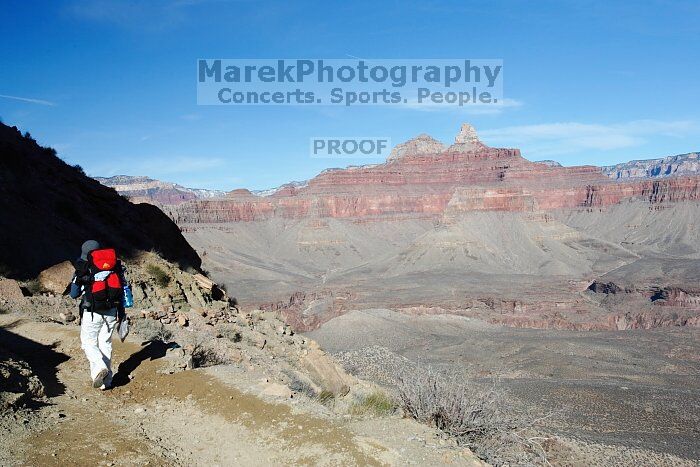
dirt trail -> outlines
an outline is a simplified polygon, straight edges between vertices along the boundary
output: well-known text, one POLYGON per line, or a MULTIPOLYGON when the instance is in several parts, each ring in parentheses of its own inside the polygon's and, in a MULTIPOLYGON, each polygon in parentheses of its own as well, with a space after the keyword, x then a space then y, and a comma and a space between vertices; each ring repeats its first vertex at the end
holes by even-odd
MULTIPOLYGON (((470 452, 425 445, 431 430, 406 420, 388 419, 376 421, 333 419, 302 413, 285 404, 271 403, 226 384, 216 371, 195 370, 169 374, 162 372, 167 355, 166 346, 140 346, 132 336, 126 343, 115 343, 115 361, 120 367, 114 390, 103 392, 90 387, 77 329, 48 323, 19 320, 11 323, 11 332, 46 345, 71 357, 57 366, 57 380, 66 387, 63 393, 50 399, 51 405, 41 408, 39 420, 28 423, 28 429, 15 431, 2 447, 17 464, 42 465, 226 465, 234 463, 252 464, 375 465, 424 463, 478 465, 470 452), (422 442, 408 442, 414 437, 422 442)), ((6 315, 0 322, 0 327, 9 324, 6 315)))

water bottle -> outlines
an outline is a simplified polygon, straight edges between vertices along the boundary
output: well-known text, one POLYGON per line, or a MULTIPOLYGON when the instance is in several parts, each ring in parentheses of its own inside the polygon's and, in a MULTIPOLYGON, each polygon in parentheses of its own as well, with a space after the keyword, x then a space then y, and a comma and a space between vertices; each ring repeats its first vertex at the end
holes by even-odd
POLYGON ((123 286, 123 304, 124 308, 129 308, 133 307, 133 296, 132 291, 130 285, 129 286, 128 284, 123 286))

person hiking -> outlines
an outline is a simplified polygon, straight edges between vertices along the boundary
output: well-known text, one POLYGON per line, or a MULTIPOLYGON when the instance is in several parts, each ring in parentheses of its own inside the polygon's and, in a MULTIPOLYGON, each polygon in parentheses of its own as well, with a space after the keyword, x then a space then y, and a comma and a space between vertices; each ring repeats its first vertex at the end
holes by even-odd
POLYGON ((117 258, 115 250, 110 248, 102 248, 96 240, 89 240, 82 244, 81 255, 75 262, 75 270, 70 289, 70 296, 75 299, 82 297, 79 307, 81 334, 81 346, 89 362, 93 388, 110 389, 113 375, 111 366, 112 348, 112 336, 115 329, 119 327, 120 321, 126 319, 123 301, 126 282, 124 276, 125 269, 117 258))

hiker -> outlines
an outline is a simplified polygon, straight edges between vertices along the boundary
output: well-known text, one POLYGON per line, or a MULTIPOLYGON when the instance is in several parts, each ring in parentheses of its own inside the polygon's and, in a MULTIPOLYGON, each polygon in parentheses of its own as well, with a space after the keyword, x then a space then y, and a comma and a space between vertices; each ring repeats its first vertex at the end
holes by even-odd
POLYGON ((71 282, 70 297, 75 298, 82 296, 79 308, 81 331, 81 345, 89 362, 93 387, 105 390, 110 388, 113 375, 111 367, 112 347, 112 334, 122 320, 126 319, 123 301, 125 281, 123 266, 116 256, 115 250, 107 248, 102 249, 97 241, 89 240, 82 245, 81 257, 75 263, 75 273, 71 282))

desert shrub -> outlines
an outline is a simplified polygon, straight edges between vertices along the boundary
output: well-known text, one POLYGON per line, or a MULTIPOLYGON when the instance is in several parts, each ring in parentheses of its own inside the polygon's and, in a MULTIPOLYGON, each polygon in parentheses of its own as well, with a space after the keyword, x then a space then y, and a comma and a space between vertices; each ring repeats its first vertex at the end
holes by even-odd
POLYGON ((222 336, 226 338, 235 343, 241 342, 242 338, 242 334, 237 330, 233 329, 222 329, 220 332, 222 336))
POLYGON ((393 399, 384 392, 376 390, 366 396, 364 396, 354 402, 350 408, 350 412, 355 415, 385 416, 395 412, 397 405, 393 399))
POLYGON ((301 379, 295 374, 292 372, 284 372, 288 378, 287 386, 295 393, 303 394, 312 399, 316 398, 317 394, 313 388, 308 382, 301 379))
POLYGON ((323 390, 318 394, 317 399, 321 404, 328 406, 333 404, 335 400, 335 394, 331 391, 325 390, 323 390))
POLYGON ((468 446, 477 456, 493 465, 514 465, 539 463, 547 464, 546 455, 539 441, 545 439, 533 429, 537 421, 516 411, 508 402, 499 380, 495 379, 485 387, 455 375, 447 376, 429 370, 408 374, 398 380, 398 390, 400 403, 406 415, 436 428, 455 440, 460 444, 468 446))
POLYGON ((149 319, 138 319, 133 322, 134 331, 147 341, 160 341, 167 344, 171 342, 173 338, 173 333, 158 321, 149 319))
POLYGON ((223 355, 211 348, 205 346, 199 343, 194 345, 191 354, 193 368, 200 368, 230 363, 229 360, 223 355))
POLYGON ((38 279, 34 279, 25 283, 24 287, 23 287, 25 291, 29 293, 29 295, 34 296, 42 294, 46 291, 38 279))
POLYGON ((155 264, 149 264, 146 268, 147 273, 152 276, 156 283, 159 287, 164 288, 168 286, 171 280, 170 276, 164 269, 159 266, 155 264))
POLYGON ((239 308, 239 303, 236 297, 228 297, 228 302, 229 306, 236 309, 237 311, 239 308))
POLYGON ((3 304, 0 304, 0 314, 6 314, 11 312, 10 308, 3 304))
POLYGON ((470 439, 487 432, 493 420, 502 418, 498 415, 497 400, 501 397, 495 390, 484 393, 477 391, 455 378, 444 377, 432 371, 428 371, 413 375, 410 379, 402 378, 399 387, 399 395, 404 409, 408 415, 415 419, 433 426, 450 435, 466 439, 470 439))

